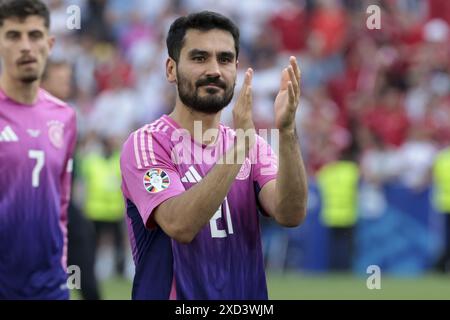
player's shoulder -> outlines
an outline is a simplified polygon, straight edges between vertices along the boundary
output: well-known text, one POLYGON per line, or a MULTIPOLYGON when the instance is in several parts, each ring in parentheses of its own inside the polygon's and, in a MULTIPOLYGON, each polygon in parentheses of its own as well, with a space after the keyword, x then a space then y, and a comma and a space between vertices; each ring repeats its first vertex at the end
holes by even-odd
POLYGON ((40 87, 39 91, 39 95, 40 99, 45 105, 54 107, 58 109, 58 111, 65 112, 69 114, 75 115, 75 112, 73 108, 66 102, 54 96, 44 89, 40 87))
POLYGON ((155 136, 163 139, 166 138, 170 138, 171 135, 173 131, 178 129, 170 120, 166 115, 162 116, 146 126, 145 127, 146 130, 153 136, 155 136))
POLYGON ((47 103, 51 104, 64 109, 65 108, 70 108, 70 106, 65 102, 57 98, 44 89, 40 87, 39 91, 39 95, 42 100, 43 101, 47 103))
POLYGON ((160 117, 152 122, 144 125, 131 133, 126 141, 127 143, 131 143, 137 139, 143 139, 147 136, 151 136, 154 139, 160 140, 161 139, 170 138, 171 134, 175 128, 170 125, 164 118, 165 117, 160 117))
POLYGON ((122 155, 138 153, 146 153, 150 151, 150 149, 154 152, 159 152, 161 148, 164 149, 169 148, 171 143, 171 138, 172 132, 177 129, 167 121, 164 116, 163 116, 143 126, 134 131, 129 135, 124 144, 122 150, 122 155))
POLYGON ((44 112, 54 115, 56 120, 64 122, 68 127, 76 130, 76 113, 74 109, 67 103, 57 98, 44 89, 40 88, 39 93, 39 108, 42 110, 47 110, 44 112))

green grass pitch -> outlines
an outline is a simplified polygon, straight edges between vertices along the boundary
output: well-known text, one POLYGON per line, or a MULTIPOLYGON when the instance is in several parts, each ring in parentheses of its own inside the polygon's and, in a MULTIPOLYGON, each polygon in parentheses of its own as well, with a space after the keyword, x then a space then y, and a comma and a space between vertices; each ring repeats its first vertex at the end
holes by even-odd
MULTIPOLYGON (((301 273, 288 273, 284 274, 268 273, 267 277, 270 300, 304 300, 345 299, 358 300, 362 299, 366 300, 383 299, 443 299, 450 300, 450 275, 429 274, 418 277, 395 277, 382 275, 381 280, 381 289, 368 289, 366 285, 367 277, 359 277, 349 274, 332 274, 326 273, 313 275, 301 273)), ((130 299, 131 293, 131 284, 129 280, 114 278, 101 283, 102 298, 107 299, 130 299)), ((72 298, 76 299, 80 296, 75 292, 72 292, 72 298)))

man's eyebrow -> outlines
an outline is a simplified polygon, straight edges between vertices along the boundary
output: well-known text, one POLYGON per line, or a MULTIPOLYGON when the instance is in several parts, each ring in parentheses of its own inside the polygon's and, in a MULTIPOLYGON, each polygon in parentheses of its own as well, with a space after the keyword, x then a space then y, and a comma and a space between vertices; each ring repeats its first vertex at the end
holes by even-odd
POLYGON ((18 30, 17 30, 8 30, 4 33, 7 34, 17 34, 22 32, 18 30))
MULTIPOLYGON (((7 29, 6 34, 20 34, 24 32, 20 30, 11 29, 13 30, 8 30, 7 29)), ((34 29, 26 31, 27 34, 38 33, 43 33, 41 34, 45 33, 40 29, 34 29)))
POLYGON ((40 29, 31 29, 33 30, 29 30, 28 33, 34 33, 35 32, 44 33, 44 31, 40 29))
POLYGON ((188 52, 190 53, 188 53, 190 57, 198 55, 209 55, 209 53, 207 51, 198 49, 193 49, 188 52))
POLYGON ((218 56, 222 57, 229 58, 232 60, 235 58, 235 54, 231 51, 222 51, 224 52, 219 52, 218 56))

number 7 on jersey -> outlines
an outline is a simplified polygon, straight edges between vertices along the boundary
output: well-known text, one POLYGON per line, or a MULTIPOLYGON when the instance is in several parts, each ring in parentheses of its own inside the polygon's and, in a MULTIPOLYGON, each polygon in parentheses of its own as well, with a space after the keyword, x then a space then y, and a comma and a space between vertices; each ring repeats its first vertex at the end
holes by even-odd
POLYGON ((44 165, 45 161, 45 155, 44 151, 40 150, 29 150, 28 154, 28 158, 36 160, 36 163, 33 169, 32 174, 32 187, 36 188, 39 187, 40 177, 40 173, 44 165))

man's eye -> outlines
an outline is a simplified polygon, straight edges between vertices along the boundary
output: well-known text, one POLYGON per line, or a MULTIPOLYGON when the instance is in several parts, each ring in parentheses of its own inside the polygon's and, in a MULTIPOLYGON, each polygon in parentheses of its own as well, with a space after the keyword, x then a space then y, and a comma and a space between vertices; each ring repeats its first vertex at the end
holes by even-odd
POLYGON ((19 39, 20 37, 21 36, 17 33, 8 33, 7 36, 8 39, 19 39))
POLYGON ((38 39, 42 38, 43 34, 40 32, 34 32, 30 34, 30 38, 34 39, 38 39))
POLYGON ((220 63, 229 63, 231 62, 231 58, 227 57, 222 57, 220 58, 219 59, 220 63))
POLYGON ((193 59, 194 61, 199 62, 203 62, 205 61, 205 57, 203 56, 194 56, 193 59))

